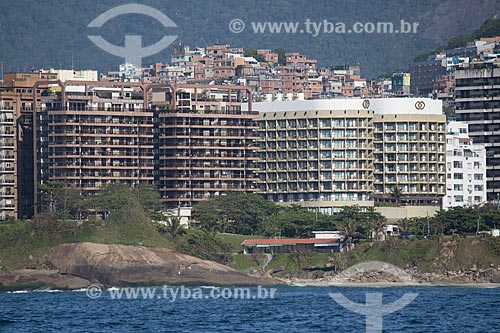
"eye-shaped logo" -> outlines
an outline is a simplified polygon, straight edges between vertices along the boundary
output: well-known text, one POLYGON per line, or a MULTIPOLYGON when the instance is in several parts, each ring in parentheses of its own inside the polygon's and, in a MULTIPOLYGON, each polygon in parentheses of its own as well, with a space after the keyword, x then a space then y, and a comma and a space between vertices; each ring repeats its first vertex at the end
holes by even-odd
POLYGON ((368 109, 370 105, 370 101, 367 99, 365 99, 362 103, 362 105, 364 109, 368 109))
MULTIPOLYGON (((125 35, 125 42, 123 47, 112 44, 107 41, 99 35, 88 35, 89 39, 100 48, 109 53, 124 58, 125 62, 139 66, 142 64, 142 58, 153 55, 161 51, 170 45, 178 37, 165 35, 160 41, 146 47, 142 47, 142 36, 138 35, 125 35)), ((141 14, 149 16, 157 20, 166 28, 178 26, 167 16, 158 10, 145 5, 137 4, 132 4, 119 5, 103 13, 90 22, 87 27, 94 28, 98 28, 114 17, 126 14, 141 14)))
POLYGON ((425 107, 425 103, 422 101, 417 101, 415 104, 415 108, 418 110, 423 110, 425 107))

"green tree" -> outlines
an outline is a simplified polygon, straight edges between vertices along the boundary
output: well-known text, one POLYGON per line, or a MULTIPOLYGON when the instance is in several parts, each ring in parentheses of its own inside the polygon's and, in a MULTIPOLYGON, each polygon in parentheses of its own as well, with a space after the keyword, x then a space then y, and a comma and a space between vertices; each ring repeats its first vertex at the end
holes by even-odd
POLYGON ((281 65, 286 65, 286 52, 284 48, 275 48, 273 52, 278 54, 278 64, 281 65))
POLYGON ((276 227, 280 230, 280 236, 287 237, 307 237, 311 235, 316 219, 316 214, 297 204, 293 204, 293 205, 281 207, 274 222, 276 227))
POLYGON ((179 218, 177 217, 171 217, 167 222, 167 226, 166 231, 172 236, 172 240, 177 238, 175 237, 182 236, 186 233, 186 231, 179 218))
POLYGON ((344 233, 348 241, 351 242, 355 238, 359 238, 361 235, 361 230, 363 226, 363 222, 367 222, 361 214, 361 210, 359 206, 344 206, 340 212, 336 213, 335 218, 337 227, 344 233))
POLYGON ((44 184, 40 184, 38 188, 39 194, 39 206, 38 208, 39 212, 43 212, 58 218, 66 219, 71 218, 80 220, 88 207, 88 202, 87 198, 81 195, 79 189, 66 186, 61 182, 52 181, 44 184))
POLYGON ((367 228, 369 232, 367 236, 373 242, 373 236, 378 237, 379 234, 384 231, 386 225, 387 219, 384 217, 372 207, 368 207, 365 212, 361 212, 362 219, 365 221, 364 224, 367 228))
POLYGON ((197 221, 200 228, 207 231, 227 232, 250 235, 260 233, 264 230, 266 224, 270 222, 270 217, 275 216, 279 208, 276 204, 262 198, 256 194, 246 193, 236 193, 223 196, 219 196, 206 201, 200 202, 193 207, 192 218, 197 221))
POLYGON ((217 235, 215 232, 211 232, 200 230, 192 230, 186 238, 184 243, 181 243, 177 248, 182 252, 203 259, 216 261, 224 264, 229 262, 231 252, 231 246, 217 235))
POLYGON ((476 233, 478 215, 476 209, 469 207, 452 207, 448 209, 440 211, 431 219, 431 222, 435 233, 454 232, 461 234, 470 233, 476 233))
POLYGON ((179 217, 159 211, 151 213, 150 217, 157 225, 158 231, 162 234, 169 234, 174 241, 178 237, 186 234, 186 230, 184 226, 183 226, 179 217))
POLYGON ((257 50, 253 48, 249 48, 244 51, 244 56, 247 57, 251 57, 255 58, 258 62, 262 62, 265 60, 263 56, 257 53, 257 50))
POLYGON ((399 203, 402 196, 402 193, 401 189, 397 186, 393 186, 391 189, 391 190, 390 194, 393 199, 395 199, 395 202, 398 207, 399 205, 399 203))

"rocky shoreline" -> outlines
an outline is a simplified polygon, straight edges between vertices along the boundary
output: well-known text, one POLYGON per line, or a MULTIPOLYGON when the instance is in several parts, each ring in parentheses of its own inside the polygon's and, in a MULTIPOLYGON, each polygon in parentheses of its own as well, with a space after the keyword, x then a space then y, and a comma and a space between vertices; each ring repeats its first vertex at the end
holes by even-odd
POLYGON ((94 284, 106 287, 115 287, 169 284, 173 285, 188 284, 233 285, 258 285, 281 284, 321 286, 332 286, 337 285, 348 286, 453 285, 476 286, 497 286, 500 282, 500 266, 480 267, 474 265, 468 269, 421 272, 416 266, 402 270, 392 265, 392 269, 399 269, 401 274, 385 269, 377 271, 361 271, 347 276, 337 272, 329 267, 310 267, 294 274, 281 274, 281 278, 273 278, 276 272, 272 271, 262 272, 256 276, 250 276, 227 266, 212 261, 204 260, 163 248, 149 248, 141 246, 131 246, 108 244, 84 243, 58 245, 51 249, 41 260, 35 269, 22 269, 8 272, 0 270, 0 289, 11 290, 44 288, 67 289, 82 289, 94 284))
POLYGON ((294 285, 325 286, 378 286, 383 287, 396 286, 485 286, 500 287, 500 267, 492 267, 484 269, 474 266, 467 270, 436 272, 421 272, 415 267, 404 270, 406 276, 411 276, 410 280, 401 278, 385 272, 363 272, 354 276, 344 277, 334 273, 326 274, 321 277, 313 278, 309 278, 300 274, 278 279, 284 283, 294 285))
POLYGON ((204 260, 163 248, 150 248, 139 246, 88 243, 60 244, 45 255, 42 267, 38 269, 24 269, 0 273, 0 289, 9 290, 30 289, 46 287, 60 289, 81 289, 93 284, 107 287, 114 286, 119 287, 141 285, 186 284, 233 285, 254 285, 277 284, 277 280, 249 276, 224 265, 210 261, 204 260))

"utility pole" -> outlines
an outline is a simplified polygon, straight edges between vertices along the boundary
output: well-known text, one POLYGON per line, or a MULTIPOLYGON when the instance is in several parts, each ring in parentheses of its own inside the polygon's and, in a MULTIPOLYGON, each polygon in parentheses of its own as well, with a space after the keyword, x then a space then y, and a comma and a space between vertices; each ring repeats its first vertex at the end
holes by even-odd
POLYGON ((481 217, 479 213, 478 212, 477 223, 476 235, 479 235, 480 221, 481 217))

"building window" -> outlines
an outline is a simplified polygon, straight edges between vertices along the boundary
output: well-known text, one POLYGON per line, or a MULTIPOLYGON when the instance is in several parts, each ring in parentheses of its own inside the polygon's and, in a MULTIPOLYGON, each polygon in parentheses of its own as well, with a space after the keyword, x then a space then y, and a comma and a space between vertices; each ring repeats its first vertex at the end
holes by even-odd
POLYGON ((453 164, 454 168, 463 168, 463 163, 460 161, 454 161, 453 164))
POLYGON ((461 184, 454 184, 454 191, 462 191, 463 189, 463 185, 461 184))
POLYGON ((461 195, 455 195, 454 197, 454 201, 457 202, 463 202, 463 196, 461 195))
POLYGON ((474 174, 474 180, 483 180, 483 174, 474 174))
POLYGON ((454 177, 452 178, 457 179, 463 179, 463 174, 461 173, 454 173, 454 177))

